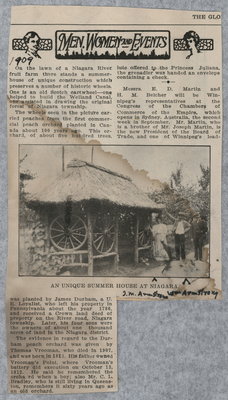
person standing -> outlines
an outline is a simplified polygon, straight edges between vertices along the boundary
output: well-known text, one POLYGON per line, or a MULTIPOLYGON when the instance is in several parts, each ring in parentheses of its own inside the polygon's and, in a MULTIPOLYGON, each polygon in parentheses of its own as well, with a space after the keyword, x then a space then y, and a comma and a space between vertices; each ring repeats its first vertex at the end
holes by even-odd
POLYGON ((167 229, 167 225, 163 223, 160 216, 158 216, 155 224, 152 229, 152 232, 154 240, 154 255, 155 259, 159 261, 168 260, 169 256, 166 250, 167 244, 167 233, 168 233, 167 229))
POLYGON ((206 235, 208 229, 206 221, 204 218, 201 218, 199 213, 197 213, 193 215, 193 219, 191 227, 192 234, 194 245, 195 256, 195 260, 201 260, 202 262, 202 251, 206 235))
POLYGON ((184 218, 186 213, 180 212, 179 211, 178 218, 176 218, 171 215, 167 213, 167 214, 174 222, 173 228, 175 243, 175 247, 176 259, 179 260, 185 260, 186 256, 185 247, 185 237, 186 233, 190 230, 191 226, 191 224, 187 222, 184 218))

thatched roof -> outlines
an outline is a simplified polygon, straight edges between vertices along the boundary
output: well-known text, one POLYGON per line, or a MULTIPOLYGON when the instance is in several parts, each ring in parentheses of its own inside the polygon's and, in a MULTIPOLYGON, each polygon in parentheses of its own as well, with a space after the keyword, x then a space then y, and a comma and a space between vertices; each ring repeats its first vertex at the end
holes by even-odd
POLYGON ((68 165, 66 170, 57 178, 44 189, 36 193, 29 193, 27 200, 30 203, 43 203, 47 204, 58 203, 63 203, 69 200, 77 203, 90 200, 96 200, 104 202, 109 202, 120 206, 142 208, 157 210, 163 208, 162 204, 157 204, 153 201, 141 190, 132 182, 130 178, 99 166, 84 161, 76 160, 72 160, 68 165))

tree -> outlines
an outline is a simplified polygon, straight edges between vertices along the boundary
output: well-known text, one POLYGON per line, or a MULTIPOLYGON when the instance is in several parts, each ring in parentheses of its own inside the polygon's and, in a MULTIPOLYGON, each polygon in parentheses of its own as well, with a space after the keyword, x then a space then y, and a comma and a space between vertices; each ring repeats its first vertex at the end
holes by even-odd
MULTIPOLYGON (((175 217, 181 212, 185 213, 187 219, 191 220, 192 217, 195 212, 198 212, 202 215, 207 218, 209 217, 210 197, 209 189, 210 189, 210 168, 200 165, 201 175, 198 180, 197 184, 193 185, 183 183, 184 179, 183 172, 183 165, 181 164, 175 171, 171 172, 169 183, 171 184, 166 184, 162 190, 162 191, 150 193, 149 197, 156 202, 164 204, 167 211, 175 217)), ((164 222, 168 223, 165 216, 164 217, 164 222)))
POLYGON ((175 172, 174 170, 171 174, 170 181, 171 188, 177 188, 181 186, 183 179, 183 164, 180 164, 179 167, 178 166, 175 172))
POLYGON ((205 167, 201 164, 200 165, 201 171, 201 175, 199 179, 198 178, 198 182, 200 189, 198 193, 198 206, 200 209, 200 213, 204 216, 208 218, 209 214, 210 202, 210 170, 209 166, 205 167))
POLYGON ((206 167, 205 167, 201 164, 200 163, 201 174, 202 174, 198 181, 198 183, 202 190, 209 190, 210 180, 210 170, 208 166, 206 167))

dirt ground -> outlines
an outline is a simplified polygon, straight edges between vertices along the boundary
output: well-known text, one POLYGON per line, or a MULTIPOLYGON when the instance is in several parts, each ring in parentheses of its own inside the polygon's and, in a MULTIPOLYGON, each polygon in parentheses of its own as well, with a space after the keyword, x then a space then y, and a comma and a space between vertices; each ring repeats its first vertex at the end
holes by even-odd
POLYGON ((186 260, 180 261, 174 260, 170 262, 155 261, 155 260, 150 261, 146 259, 141 260, 141 262, 135 266, 131 264, 132 265, 122 265, 120 264, 116 270, 112 267, 110 268, 98 267, 94 269, 94 276, 130 276, 167 277, 205 277, 209 276, 209 267, 208 263, 200 261, 194 261, 193 253, 187 256, 186 260))
MULTIPOLYGON (((122 263, 120 262, 117 268, 113 266, 113 263, 105 261, 94 266, 94 276, 100 276, 104 277, 107 276, 138 277, 142 276, 147 277, 209 277, 209 264, 206 262, 194 260, 194 253, 189 253, 184 261, 179 261, 175 260, 163 262, 163 261, 150 260, 142 257, 137 265, 133 265, 132 263, 122 263)), ((60 271, 59 276, 87 276, 87 268, 71 268, 70 270, 64 269, 60 271)))

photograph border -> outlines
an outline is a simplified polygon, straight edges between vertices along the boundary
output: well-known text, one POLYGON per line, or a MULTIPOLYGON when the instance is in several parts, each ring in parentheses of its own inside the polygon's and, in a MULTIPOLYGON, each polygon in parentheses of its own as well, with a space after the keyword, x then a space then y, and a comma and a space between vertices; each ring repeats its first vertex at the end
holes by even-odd
POLYGON ((68 278, 73 279, 76 277, 85 278, 97 278, 118 279, 122 278, 127 279, 135 278, 140 279, 148 279, 152 278, 163 279, 181 279, 185 278, 198 279, 206 279, 211 278, 211 213, 211 150, 211 145, 161 145, 123 144, 103 144, 61 144, 40 143, 36 144, 29 143, 22 144, 22 143, 18 145, 18 277, 24 278, 26 277, 33 278, 51 278, 55 277, 62 278, 67 278, 63 275, 23 275, 19 273, 20 265, 20 223, 19 219, 20 197, 20 168, 19 164, 20 160, 20 146, 50 146, 55 147, 62 146, 71 147, 75 146, 80 147, 138 147, 185 147, 204 147, 208 148, 209 154, 210 181, 209 196, 209 276, 187 276, 183 277, 177 276, 140 276, 136 276, 132 275, 128 276, 122 275, 109 275, 105 276, 99 275, 95 276, 83 275, 76 275, 68 276, 68 278))

